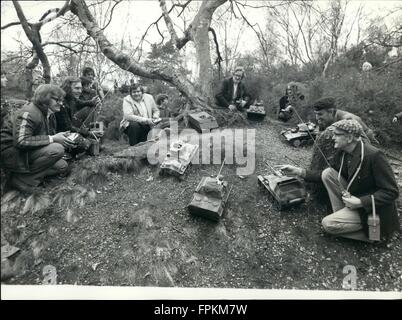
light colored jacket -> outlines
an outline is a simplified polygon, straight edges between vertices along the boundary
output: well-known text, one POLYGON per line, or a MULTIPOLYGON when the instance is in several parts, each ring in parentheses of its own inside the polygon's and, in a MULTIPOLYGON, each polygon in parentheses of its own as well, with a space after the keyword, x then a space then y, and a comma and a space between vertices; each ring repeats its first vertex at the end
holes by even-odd
POLYGON ((123 99, 123 118, 120 124, 120 128, 124 130, 124 129, 128 127, 130 121, 139 123, 143 124, 147 124, 149 119, 155 118, 159 118, 159 111, 152 95, 144 93, 141 101, 137 102, 129 95, 123 99))

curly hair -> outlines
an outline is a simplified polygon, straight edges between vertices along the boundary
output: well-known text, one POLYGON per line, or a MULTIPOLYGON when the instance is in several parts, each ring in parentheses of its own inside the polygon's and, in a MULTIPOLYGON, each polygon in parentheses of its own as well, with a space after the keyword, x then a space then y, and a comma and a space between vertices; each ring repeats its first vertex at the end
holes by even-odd
POLYGON ((66 94, 64 90, 57 86, 52 84, 43 84, 39 86, 38 87, 33 94, 32 101, 33 103, 38 106, 48 106, 51 96, 59 98, 59 99, 63 99, 65 95, 66 94))
POLYGON ((242 73, 242 79, 246 76, 244 67, 240 66, 236 66, 233 71, 233 75, 234 74, 238 71, 241 71, 242 73))
POLYGON ((72 91, 71 87, 73 83, 75 83, 80 82, 81 84, 81 79, 77 77, 71 76, 67 76, 69 77, 66 77, 61 86, 61 87, 64 91, 66 94, 66 96, 70 96, 72 95, 72 91))

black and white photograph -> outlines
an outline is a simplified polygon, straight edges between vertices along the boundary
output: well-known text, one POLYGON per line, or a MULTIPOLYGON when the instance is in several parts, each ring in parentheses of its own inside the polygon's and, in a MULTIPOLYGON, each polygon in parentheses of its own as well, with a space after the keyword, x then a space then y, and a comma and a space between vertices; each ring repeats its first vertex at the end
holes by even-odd
MULTIPOLYGON (((327 0, 323 1, 177 0, 99 0, 27 1, 1 1, 1 300, 94 300, 309 299, 402 299, 402 234, 401 230, 402 146, 402 1, 327 0)), ((247 315, 247 304, 199 305, 193 308, 159 304, 152 308, 152 315, 188 317, 227 314, 247 315)))

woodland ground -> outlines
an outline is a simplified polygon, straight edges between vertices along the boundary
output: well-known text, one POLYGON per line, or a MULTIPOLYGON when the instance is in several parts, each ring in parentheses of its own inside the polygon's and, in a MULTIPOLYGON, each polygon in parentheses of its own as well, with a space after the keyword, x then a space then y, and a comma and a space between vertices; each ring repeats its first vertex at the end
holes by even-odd
MULTIPOLYGON (((320 220, 327 214, 327 208, 310 197, 306 203, 282 212, 272 206, 265 191, 257 183, 257 174, 270 173, 265 160, 273 164, 289 163, 285 155, 308 167, 312 150, 311 146, 294 148, 280 139, 281 124, 268 118, 260 123, 250 123, 247 127, 256 129, 256 168, 254 174, 243 178, 236 175, 235 166, 224 166, 222 173, 233 187, 223 220, 217 223, 190 216, 186 208, 201 177, 218 173, 219 165, 194 165, 189 168, 185 179, 181 181, 173 177, 159 176, 157 166, 143 165, 138 172, 107 172, 102 181, 95 186, 95 200, 70 209, 49 209, 32 214, 14 210, 3 211, 1 216, 2 242, 18 247, 20 251, 2 263, 2 282, 8 284, 42 284, 44 265, 52 265, 57 269, 57 284, 128 286, 155 286, 286 289, 322 289, 341 290, 344 277, 343 268, 349 264, 357 268, 357 290, 401 291, 402 287, 402 235, 396 235, 389 244, 373 245, 345 239, 338 239, 324 235, 320 220)), ((100 155, 89 161, 102 162, 114 152, 128 147, 125 142, 106 141, 100 155)), ((82 161, 88 161, 88 157, 74 162, 71 176, 76 178, 83 174, 82 161)), ((397 172, 398 184, 402 186, 402 163, 391 159, 393 169, 397 172)), ((56 180, 48 184, 46 191, 52 194, 52 188, 62 184, 64 180, 56 180)), ((401 151, 389 150, 397 158, 402 159, 401 151)))

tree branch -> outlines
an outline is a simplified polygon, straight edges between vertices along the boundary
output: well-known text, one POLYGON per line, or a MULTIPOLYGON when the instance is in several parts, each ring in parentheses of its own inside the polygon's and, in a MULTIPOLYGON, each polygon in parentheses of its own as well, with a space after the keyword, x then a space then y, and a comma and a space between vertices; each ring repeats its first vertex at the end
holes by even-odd
POLYGON ((252 29, 255 33, 260 43, 261 47, 264 52, 264 55, 267 55, 267 52, 263 42, 264 42, 262 38, 261 40, 262 35, 261 37, 262 32, 261 31, 261 35, 254 27, 256 24, 260 30, 261 30, 258 24, 259 23, 252 25, 244 15, 240 8, 239 9, 239 5, 235 0, 235 4, 240 14, 243 19, 252 29))
POLYGON ((7 28, 12 26, 19 25, 22 23, 18 21, 19 22, 12 22, 5 25, 1 27, 1 30, 3 30, 7 28))
POLYGON ((78 51, 69 46, 65 45, 60 42, 47 42, 42 44, 42 47, 45 47, 47 45, 56 45, 67 49, 77 54, 78 54, 78 51))
POLYGON ((185 4, 181 5, 180 4, 176 4, 173 6, 177 6, 182 8, 181 12, 177 15, 177 17, 181 17, 180 16, 184 11, 185 9, 192 0, 188 0, 185 4))
POLYGON ((214 41, 216 47, 217 57, 216 63, 218 63, 220 67, 220 62, 224 60, 223 59, 220 52, 219 48, 219 44, 217 38, 217 36, 215 30, 211 27, 209 27, 209 31, 212 33, 214 41))
POLYGON ((166 4, 165 0, 159 0, 160 7, 162 11, 162 17, 163 17, 168 30, 171 37, 172 42, 176 44, 177 46, 178 41, 178 37, 175 30, 174 29, 173 22, 170 17, 168 12, 167 11, 166 4))
POLYGON ((38 23, 33 24, 33 27, 37 27, 39 29, 45 24, 63 15, 68 11, 70 10, 70 1, 68 0, 66 0, 62 8, 61 9, 57 8, 53 9, 49 9, 48 11, 43 14, 38 23), (56 14, 47 18, 46 18, 50 13, 54 13, 56 14))
POLYGON ((113 13, 114 10, 117 5, 123 1, 121 0, 115 0, 115 3, 112 8, 110 14, 110 18, 109 20, 101 30, 105 30, 111 22, 112 21, 113 13))
POLYGON ((172 75, 162 73, 156 68, 153 70, 149 70, 134 61, 126 54, 114 47, 105 36, 100 28, 83 0, 72 0, 71 5, 71 12, 76 15, 81 22, 88 33, 98 44, 103 54, 110 60, 117 64, 120 68, 133 74, 151 79, 157 79, 169 82, 172 82, 172 75))

